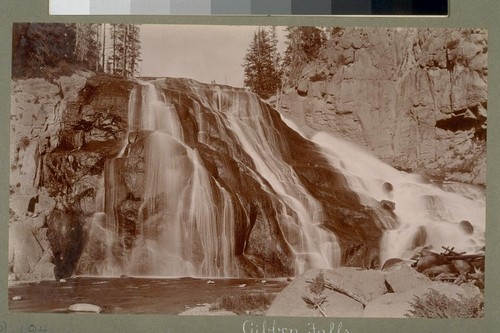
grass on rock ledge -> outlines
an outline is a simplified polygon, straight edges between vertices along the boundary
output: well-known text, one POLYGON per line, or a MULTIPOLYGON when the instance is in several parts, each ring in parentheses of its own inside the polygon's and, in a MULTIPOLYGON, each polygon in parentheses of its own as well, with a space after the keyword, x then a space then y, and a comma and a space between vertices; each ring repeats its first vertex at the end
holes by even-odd
POLYGON ((256 293, 244 293, 233 295, 229 295, 223 296, 210 306, 210 311, 225 310, 233 312, 239 315, 263 315, 269 308, 272 302, 277 295, 277 293, 254 292, 256 293))

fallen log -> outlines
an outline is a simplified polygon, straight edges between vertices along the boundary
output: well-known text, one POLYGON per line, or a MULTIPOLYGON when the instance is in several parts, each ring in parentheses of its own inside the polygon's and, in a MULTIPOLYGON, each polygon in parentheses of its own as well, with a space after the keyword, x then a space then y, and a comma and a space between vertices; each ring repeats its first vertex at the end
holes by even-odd
POLYGON ((445 258, 451 260, 469 260, 481 258, 483 258, 486 256, 483 254, 471 254, 469 255, 445 255, 445 258))

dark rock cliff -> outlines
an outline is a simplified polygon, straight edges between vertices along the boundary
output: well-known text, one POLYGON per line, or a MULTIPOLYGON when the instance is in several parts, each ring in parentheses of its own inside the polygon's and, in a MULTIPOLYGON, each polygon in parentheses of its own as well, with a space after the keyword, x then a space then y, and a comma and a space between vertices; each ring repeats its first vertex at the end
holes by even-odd
POLYGON ((105 159, 116 155, 121 148, 127 131, 127 105, 131 82, 107 76, 96 76, 90 73, 79 72, 69 77, 62 77, 51 82, 41 79, 12 81, 11 136, 10 222, 9 229, 9 270, 20 278, 39 278, 68 276, 73 272, 85 242, 86 228, 95 211, 95 197, 102 175, 105 159))

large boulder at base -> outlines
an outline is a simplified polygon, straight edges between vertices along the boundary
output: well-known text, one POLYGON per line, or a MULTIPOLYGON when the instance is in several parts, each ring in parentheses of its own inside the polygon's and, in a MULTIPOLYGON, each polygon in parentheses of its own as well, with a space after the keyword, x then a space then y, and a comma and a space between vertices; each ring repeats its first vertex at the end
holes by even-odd
POLYGON ((408 266, 400 266, 399 268, 386 273, 386 279, 387 283, 390 287, 391 291, 395 293, 402 293, 415 288, 428 286, 432 283, 430 279, 426 276, 418 272, 414 269, 408 266))
POLYGON ((412 308, 411 304, 417 296, 422 298, 427 293, 433 289, 447 296, 447 297, 459 300, 461 295, 467 298, 472 298, 479 294, 480 292, 478 288, 467 284, 461 286, 442 282, 433 282, 432 284, 415 288, 402 293, 388 293, 368 303, 363 313, 363 317, 398 318, 405 318, 408 313, 412 308))
MULTIPOLYGON (((367 300, 371 300, 380 296, 386 292, 384 275, 380 272, 372 270, 360 270, 356 268, 345 267, 332 270, 325 270, 315 269, 308 271, 296 279, 276 297, 266 315, 271 316, 317 317, 321 316, 319 310, 309 307, 303 299, 304 296, 313 296, 309 289, 310 283, 306 282, 312 280, 322 271, 326 281, 333 281, 347 290, 360 296, 367 300)), ((333 291, 329 289, 325 289, 322 294, 326 297, 326 302, 321 306, 328 317, 358 317, 362 315, 364 305, 350 297, 338 292, 333 291)))
POLYGON ((42 257, 33 270, 32 275, 36 280, 56 280, 55 273, 55 266, 52 262, 53 253, 49 250, 44 253, 42 257))
POLYGON ((385 278, 381 271, 375 270, 368 270, 352 267, 342 267, 329 271, 325 271, 325 279, 335 282, 335 284, 363 298, 364 300, 369 301, 382 295, 388 291, 385 284, 385 278))
POLYGON ((37 241, 36 235, 33 231, 31 221, 25 220, 17 221, 11 224, 9 228, 9 269, 12 273, 20 275, 31 273, 38 264, 44 253, 39 241, 37 241))

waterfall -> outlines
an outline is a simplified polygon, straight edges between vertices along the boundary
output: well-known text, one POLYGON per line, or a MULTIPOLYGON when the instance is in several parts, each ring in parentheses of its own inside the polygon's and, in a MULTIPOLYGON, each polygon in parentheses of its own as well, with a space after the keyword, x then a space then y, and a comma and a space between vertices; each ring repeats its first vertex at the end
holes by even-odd
POLYGON ((454 246, 457 250, 476 251, 484 244, 484 189, 460 184, 432 184, 415 175, 400 172, 381 162, 356 146, 321 132, 309 139, 292 123, 284 119, 255 95, 244 90, 216 85, 204 85, 191 80, 177 79, 157 79, 152 81, 139 81, 130 94, 128 109, 129 130, 124 149, 116 157, 106 161, 103 184, 96 198, 96 212, 87 247, 85 267, 80 267, 83 273, 115 276, 122 275, 221 277, 299 275, 311 268, 330 268, 342 265, 353 256, 355 264, 366 265, 362 256, 379 256, 383 260, 393 257, 409 258, 421 246, 454 246), (396 204, 393 213, 382 208, 381 200, 388 200, 396 204), (467 221, 473 228, 466 229, 461 221, 467 221))
POLYGON ((225 124, 236 136, 238 142, 246 153, 250 156, 260 177, 258 177, 262 187, 268 192, 273 191, 284 204, 276 208, 281 227, 285 235, 286 240, 294 252, 295 260, 295 275, 301 274, 309 268, 330 268, 340 265, 340 248, 334 234, 321 227, 323 207, 305 188, 291 166, 285 163, 281 154, 282 148, 279 144, 285 140, 277 134, 270 120, 263 112, 257 96, 238 91, 226 92, 216 89, 211 101, 207 99, 203 101, 219 114, 220 119, 224 119, 225 124))
POLYGON ((389 200, 395 203, 395 213, 401 225, 397 228, 392 230, 386 230, 381 241, 381 262, 391 258, 402 258, 407 259, 424 246, 431 246, 434 251, 441 252, 443 246, 452 247, 458 252, 476 253, 481 251, 485 243, 484 235, 485 229, 485 196, 484 189, 478 186, 450 182, 441 184, 432 183, 425 180, 419 175, 402 172, 395 169, 377 159, 360 147, 354 144, 325 133, 318 133, 311 139, 321 147, 327 159, 347 177, 350 187, 360 194, 366 203, 372 198, 379 201, 384 200, 389 200), (472 233, 464 227, 462 221, 468 221, 473 227, 472 233))

